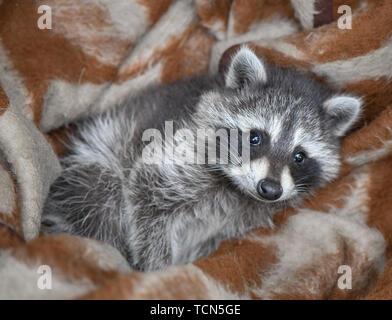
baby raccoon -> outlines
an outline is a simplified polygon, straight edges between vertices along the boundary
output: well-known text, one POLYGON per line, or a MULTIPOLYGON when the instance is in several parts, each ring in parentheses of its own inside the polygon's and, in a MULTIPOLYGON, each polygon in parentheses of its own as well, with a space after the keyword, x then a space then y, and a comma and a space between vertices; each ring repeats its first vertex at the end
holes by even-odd
POLYGON ((265 64, 248 47, 243 47, 234 54, 226 71, 221 74, 191 78, 170 84, 151 87, 129 99, 119 107, 92 118, 78 122, 70 139, 69 154, 62 159, 63 173, 52 186, 43 213, 43 230, 47 233, 66 233, 99 239, 111 244, 119 249, 134 269, 144 271, 160 269, 172 264, 183 264, 207 255, 216 249, 222 240, 242 236, 248 231, 257 227, 272 227, 272 215, 281 208, 297 204, 302 199, 337 176, 340 164, 339 153, 341 138, 358 118, 361 110, 361 101, 355 97, 337 94, 312 78, 298 71, 265 64), (201 129, 211 132, 220 131, 220 135, 209 134, 196 153, 194 143, 180 139, 176 133, 198 136, 201 129), (183 152, 171 152, 178 147, 204 161, 183 161, 183 152), (174 136, 170 138, 170 120, 174 136))

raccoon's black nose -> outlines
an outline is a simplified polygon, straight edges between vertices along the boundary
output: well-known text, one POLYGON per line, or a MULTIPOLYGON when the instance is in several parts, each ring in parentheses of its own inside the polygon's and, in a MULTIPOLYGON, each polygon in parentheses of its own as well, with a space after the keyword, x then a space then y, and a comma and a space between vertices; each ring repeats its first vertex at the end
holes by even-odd
POLYGON ((257 190, 260 196, 265 199, 268 200, 275 200, 279 199, 283 192, 283 190, 280 184, 272 180, 268 179, 263 179, 265 180, 262 180, 258 183, 257 190))

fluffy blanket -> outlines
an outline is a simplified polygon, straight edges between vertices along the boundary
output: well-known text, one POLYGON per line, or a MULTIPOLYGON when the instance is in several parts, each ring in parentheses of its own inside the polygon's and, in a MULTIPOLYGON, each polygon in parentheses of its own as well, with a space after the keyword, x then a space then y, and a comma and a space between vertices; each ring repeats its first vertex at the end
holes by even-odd
POLYGON ((362 299, 392 299, 392 83, 392 2, 388 0, 162 0, 1 0, 0 5, 0 298, 102 298, 213 299, 362 299), (171 267, 162 272, 144 273, 133 272, 116 249, 98 241, 66 235, 46 236, 40 234, 40 213, 50 185, 61 171, 58 158, 65 151, 61 143, 72 121, 116 106, 127 96, 152 83, 169 82, 182 77, 207 71, 214 72, 223 67, 234 48, 241 43, 248 43, 261 56, 273 64, 299 67, 335 87, 364 97, 365 109, 361 121, 344 140, 342 152, 343 166, 339 178, 307 201, 298 209, 289 209, 276 215, 275 228, 254 230, 243 239, 224 242, 215 254, 187 265, 171 267))

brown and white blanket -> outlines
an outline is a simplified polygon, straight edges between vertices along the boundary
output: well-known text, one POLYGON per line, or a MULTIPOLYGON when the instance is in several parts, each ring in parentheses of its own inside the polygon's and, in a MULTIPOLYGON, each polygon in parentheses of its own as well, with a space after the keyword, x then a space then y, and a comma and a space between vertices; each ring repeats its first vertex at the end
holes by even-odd
POLYGON ((0 0, 0 299, 8 298, 187 299, 392 299, 392 2, 387 0, 54 0, 0 0), (58 159, 65 151, 61 144, 72 121, 114 107, 129 95, 152 83, 169 82, 182 77, 208 71, 215 72, 224 65, 236 44, 247 43, 261 56, 277 65, 299 67, 335 87, 362 96, 366 104, 361 122, 343 141, 342 157, 344 164, 339 178, 303 204, 302 209, 289 209, 277 215, 274 230, 257 229, 241 240, 227 241, 211 256, 184 266, 173 266, 162 272, 134 273, 116 249, 97 241, 67 235, 47 236, 40 234, 40 213, 50 185, 61 171, 58 159), (352 10, 351 29, 349 14, 352 10))

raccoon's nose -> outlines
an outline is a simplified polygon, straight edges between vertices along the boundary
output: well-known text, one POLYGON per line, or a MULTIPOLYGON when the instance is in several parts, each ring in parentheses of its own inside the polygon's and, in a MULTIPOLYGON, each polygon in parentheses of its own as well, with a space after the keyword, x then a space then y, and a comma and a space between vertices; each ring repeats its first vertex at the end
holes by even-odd
POLYGON ((280 184, 272 180, 268 179, 264 179, 259 182, 257 186, 257 190, 260 196, 265 199, 268 200, 275 200, 279 199, 283 192, 283 190, 280 184))

